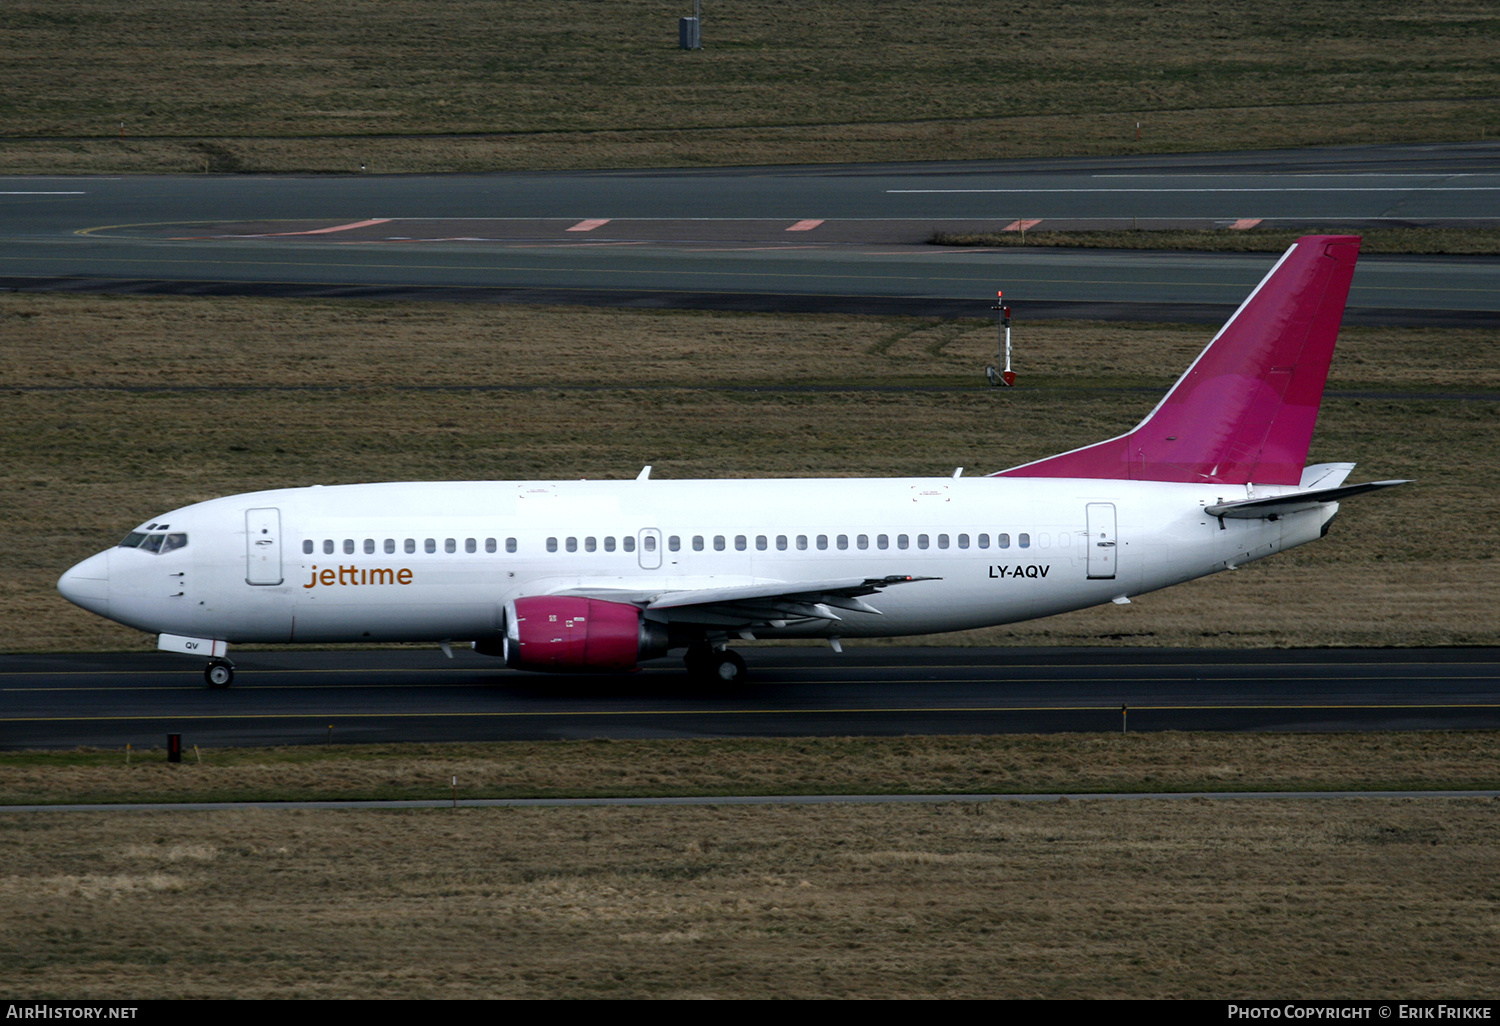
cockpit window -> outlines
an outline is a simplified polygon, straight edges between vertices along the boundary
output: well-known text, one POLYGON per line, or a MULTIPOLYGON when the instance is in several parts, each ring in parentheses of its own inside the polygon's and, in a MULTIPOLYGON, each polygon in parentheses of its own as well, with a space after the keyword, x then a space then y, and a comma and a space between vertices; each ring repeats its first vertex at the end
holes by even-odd
POLYGON ((137 548, 157 554, 167 553, 186 546, 188 542, 188 534, 181 532, 167 534, 159 533, 131 532, 117 547, 128 548, 137 548))

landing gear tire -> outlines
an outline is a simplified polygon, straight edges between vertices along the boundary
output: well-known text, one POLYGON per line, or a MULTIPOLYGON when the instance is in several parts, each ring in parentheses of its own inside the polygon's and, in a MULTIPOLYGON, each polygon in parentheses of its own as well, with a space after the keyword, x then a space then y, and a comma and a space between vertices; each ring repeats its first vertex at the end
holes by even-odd
POLYGON ((716 652, 708 665, 708 676, 717 683, 725 684, 740 682, 745 678, 747 668, 743 658, 733 651, 727 650, 716 652))
POLYGON ((211 689, 226 689, 231 685, 234 675, 234 665, 226 660, 213 660, 207 666, 204 672, 205 680, 211 689))
POLYGON ((747 672, 745 661, 736 653, 728 649, 717 651, 704 647, 689 648, 684 657, 684 664, 690 676, 696 680, 714 683, 734 683, 744 679, 747 672))

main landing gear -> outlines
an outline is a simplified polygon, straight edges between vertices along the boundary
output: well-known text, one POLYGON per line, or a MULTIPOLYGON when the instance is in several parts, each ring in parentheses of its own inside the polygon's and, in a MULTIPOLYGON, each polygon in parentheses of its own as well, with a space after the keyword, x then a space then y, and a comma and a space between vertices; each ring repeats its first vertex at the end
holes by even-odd
POLYGON ((234 664, 227 659, 215 658, 210 661, 204 671, 205 680, 211 689, 226 689, 231 685, 234 675, 234 664))
POLYGON ((696 680, 721 684, 734 683, 744 680, 747 670, 746 664, 739 654, 727 648, 715 649, 706 643, 689 647, 684 656, 684 664, 689 674, 696 680))

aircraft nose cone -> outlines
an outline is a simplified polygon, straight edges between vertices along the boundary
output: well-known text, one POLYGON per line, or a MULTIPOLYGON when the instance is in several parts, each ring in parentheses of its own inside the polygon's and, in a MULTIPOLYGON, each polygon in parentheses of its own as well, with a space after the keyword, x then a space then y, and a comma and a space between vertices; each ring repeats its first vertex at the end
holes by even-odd
POLYGON ((109 617, 109 566, 110 552, 106 550, 80 562, 65 572, 58 581, 58 591, 69 601, 85 609, 105 617, 109 617))

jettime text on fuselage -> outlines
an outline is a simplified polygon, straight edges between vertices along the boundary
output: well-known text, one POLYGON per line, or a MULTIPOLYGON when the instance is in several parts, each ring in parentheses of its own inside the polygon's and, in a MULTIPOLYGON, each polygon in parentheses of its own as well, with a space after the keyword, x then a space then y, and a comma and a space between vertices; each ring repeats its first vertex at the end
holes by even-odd
POLYGON ((321 570, 315 565, 311 569, 310 581, 302 586, 305 590, 320 586, 410 585, 414 574, 409 568, 360 568, 354 565, 340 565, 337 569, 325 568, 321 570))

